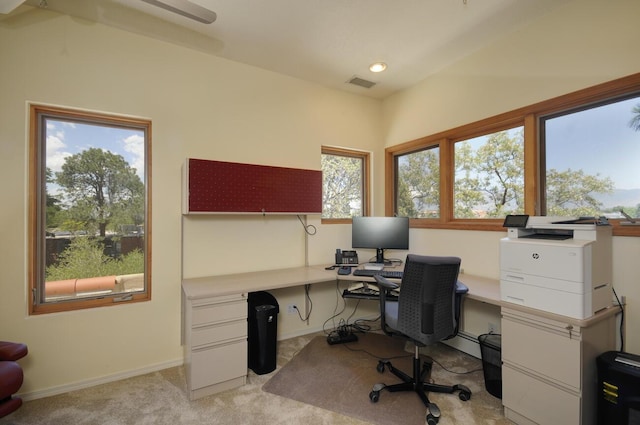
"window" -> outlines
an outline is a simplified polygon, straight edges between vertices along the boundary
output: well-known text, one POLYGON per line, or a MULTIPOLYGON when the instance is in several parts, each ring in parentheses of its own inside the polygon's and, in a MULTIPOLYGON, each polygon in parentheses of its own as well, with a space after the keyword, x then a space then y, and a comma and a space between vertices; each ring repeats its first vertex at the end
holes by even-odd
POLYGON ((541 123, 541 141, 542 145, 541 168, 543 172, 543 214, 561 216, 605 216, 612 219, 624 219, 623 213, 635 218, 640 216, 640 175, 637 168, 640 163, 640 96, 636 95, 629 98, 617 99, 585 108, 574 109, 542 118, 541 123))
POLYGON ((351 217, 368 215, 369 211, 368 201, 369 197, 369 153, 365 152, 341 148, 323 147, 321 160, 323 179, 323 208, 322 217, 323 221, 332 220, 338 222, 351 219, 351 217))
POLYGON ((30 263, 29 283, 31 292, 30 313, 35 314, 111 305, 117 302, 149 300, 151 291, 150 259, 151 255, 150 186, 151 123, 146 120, 31 104, 30 111, 30 263))
POLYGON ((424 227, 504 231, 502 224, 504 216, 511 214, 580 216, 605 216, 609 218, 615 235, 640 236, 640 226, 630 226, 625 214, 633 218, 640 217, 640 174, 636 171, 640 160, 640 73, 638 73, 443 132, 387 148, 385 152, 385 215, 402 214, 413 207, 412 227, 424 227), (415 165, 423 151, 430 152, 429 167, 415 165), (421 208, 419 198, 428 193, 433 195, 421 208), (439 166, 439 182, 433 174, 439 166), (421 187, 414 184, 422 178, 421 187))
POLYGON ((503 218, 509 214, 522 214, 524 210, 524 149, 523 126, 514 128, 472 138, 461 141, 455 143, 454 218, 462 219, 485 218, 503 218))

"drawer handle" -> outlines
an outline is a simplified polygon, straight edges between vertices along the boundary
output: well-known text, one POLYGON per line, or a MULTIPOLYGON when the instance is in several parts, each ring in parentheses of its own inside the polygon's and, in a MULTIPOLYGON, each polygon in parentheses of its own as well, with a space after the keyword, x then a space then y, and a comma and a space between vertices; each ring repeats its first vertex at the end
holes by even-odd
POLYGON ((524 305, 524 300, 523 298, 519 298, 507 295, 507 297, 508 301, 523 305, 524 305))
POLYGON ((520 280, 524 281, 525 280, 524 276, 507 275, 507 278, 513 279, 520 280))

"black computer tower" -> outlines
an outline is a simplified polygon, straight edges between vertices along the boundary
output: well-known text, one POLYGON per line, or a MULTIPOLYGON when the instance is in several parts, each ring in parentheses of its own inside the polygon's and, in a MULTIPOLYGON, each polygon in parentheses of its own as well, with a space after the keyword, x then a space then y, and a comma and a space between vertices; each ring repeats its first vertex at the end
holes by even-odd
POLYGON ((276 299, 268 292, 261 291, 249 293, 248 302, 249 309, 248 314, 248 366, 257 374, 265 374, 275 370, 276 366, 277 340, 277 316, 279 312, 279 307, 276 299))
POLYGON ((609 351, 598 356, 596 360, 598 375, 598 425, 640 425, 640 356, 618 351, 609 351))

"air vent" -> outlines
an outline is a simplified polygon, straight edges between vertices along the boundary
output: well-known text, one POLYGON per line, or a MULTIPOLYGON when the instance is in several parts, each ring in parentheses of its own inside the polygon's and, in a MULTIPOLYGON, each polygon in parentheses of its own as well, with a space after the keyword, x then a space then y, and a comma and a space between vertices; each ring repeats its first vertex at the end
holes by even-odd
POLYGON ((375 83, 355 76, 349 80, 348 83, 369 89, 370 88, 377 84, 375 83))

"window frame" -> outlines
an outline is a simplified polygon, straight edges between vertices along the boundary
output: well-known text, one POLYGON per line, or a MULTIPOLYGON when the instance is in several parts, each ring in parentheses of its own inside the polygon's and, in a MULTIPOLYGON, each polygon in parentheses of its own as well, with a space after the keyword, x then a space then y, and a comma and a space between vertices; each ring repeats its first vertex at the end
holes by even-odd
MULTIPOLYGON (((363 216, 367 216, 370 215, 370 198, 371 200, 370 191, 370 159, 371 155, 370 152, 347 148, 330 146, 323 146, 321 148, 321 155, 330 155, 357 158, 362 160, 362 189, 363 197, 362 201, 363 211, 363 216)), ((321 224, 343 224, 352 222, 352 218, 323 218, 321 218, 321 224)))
MULTIPOLYGON (((466 230, 504 231, 502 219, 454 219, 453 214, 453 198, 454 166, 453 147, 455 142, 518 126, 524 126, 524 181, 525 213, 531 215, 539 214, 541 201, 543 198, 540 171, 540 118, 555 114, 587 107, 640 92, 640 72, 583 89, 465 125, 390 147, 385 148, 385 215, 393 215, 395 211, 395 155, 419 150, 434 143, 440 143, 441 163, 441 213, 439 219, 411 219, 411 226, 418 228, 440 228, 466 230)), ((610 220, 614 236, 640 236, 640 228, 620 225, 620 220, 610 220)))
POLYGON ((151 120, 127 116, 63 107, 29 103, 29 166, 28 177, 29 181, 28 228, 28 310, 30 315, 34 315, 77 310, 151 300, 152 239, 151 182, 151 157, 152 131, 151 120), (141 292, 119 293, 82 298, 50 301, 41 301, 44 288, 44 259, 46 254, 44 250, 44 211, 46 207, 44 178, 46 163, 46 144, 45 136, 46 130, 41 126, 47 119, 57 119, 105 126, 126 127, 142 130, 145 134, 145 219, 144 224, 145 230, 144 245, 145 267, 144 274, 145 290, 141 292))

